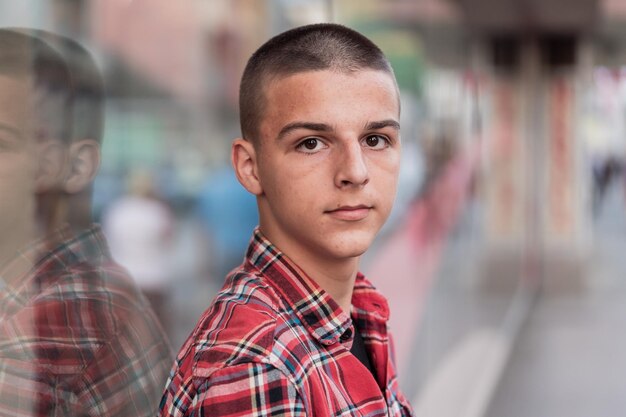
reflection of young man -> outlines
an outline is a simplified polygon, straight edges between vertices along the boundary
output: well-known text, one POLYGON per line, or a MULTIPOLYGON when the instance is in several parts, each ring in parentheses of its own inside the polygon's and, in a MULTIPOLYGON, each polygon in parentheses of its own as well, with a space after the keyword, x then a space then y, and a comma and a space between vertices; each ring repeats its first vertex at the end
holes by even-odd
POLYGON ((0 29, 0 412, 3 416, 154 416, 170 362, 167 342, 146 301, 123 270, 113 262, 100 229, 91 223, 91 187, 99 165, 102 124, 103 93, 99 73, 87 52, 72 40, 39 31, 0 29))
POLYGON ((392 69, 381 51, 364 36, 339 25, 325 24, 301 27, 284 33, 265 43, 249 60, 241 82, 240 107, 243 138, 233 141, 232 161, 240 183, 257 197, 260 219, 242 266, 231 273, 224 286, 179 353, 161 404, 161 416, 222 415, 392 416, 411 415, 410 406, 398 389, 387 329, 388 303, 358 271, 359 256, 368 248, 390 212, 395 193, 400 160, 399 95, 392 69))

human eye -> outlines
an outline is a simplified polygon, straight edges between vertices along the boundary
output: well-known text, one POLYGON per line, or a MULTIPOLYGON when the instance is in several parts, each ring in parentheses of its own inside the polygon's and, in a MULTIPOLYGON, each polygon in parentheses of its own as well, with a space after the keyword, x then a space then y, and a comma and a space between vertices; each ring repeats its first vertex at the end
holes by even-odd
POLYGON ((374 150, 381 150, 387 148, 390 144, 390 140, 386 136, 377 134, 370 134, 363 139, 363 144, 367 147, 374 150))
POLYGON ((308 137, 300 142, 296 147, 296 150, 303 153, 312 154, 317 152, 325 148, 326 146, 319 138, 313 137, 308 137))

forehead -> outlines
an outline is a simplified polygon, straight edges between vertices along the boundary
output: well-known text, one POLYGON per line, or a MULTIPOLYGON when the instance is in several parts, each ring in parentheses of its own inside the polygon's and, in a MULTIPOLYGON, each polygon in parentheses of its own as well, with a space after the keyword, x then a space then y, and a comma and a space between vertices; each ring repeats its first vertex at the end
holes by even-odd
POLYGON ((304 72, 274 79, 267 82, 264 91, 265 105, 261 128, 283 123, 288 123, 296 119, 342 125, 353 123, 361 123, 381 119, 398 118, 400 110, 398 89, 393 76, 385 71, 365 70, 353 72, 339 72, 330 70, 304 72))
POLYGON ((33 107, 34 91, 32 79, 28 77, 16 77, 0 74, 0 125, 11 127, 23 133, 30 124, 31 117, 33 114, 33 107))

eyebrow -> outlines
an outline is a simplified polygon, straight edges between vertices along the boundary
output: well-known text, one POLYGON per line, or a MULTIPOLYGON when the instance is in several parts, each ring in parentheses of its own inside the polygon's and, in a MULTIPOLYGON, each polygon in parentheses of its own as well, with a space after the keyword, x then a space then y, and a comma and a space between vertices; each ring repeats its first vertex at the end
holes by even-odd
MULTIPOLYGON (((277 138, 279 140, 291 132, 298 129, 305 129, 320 132, 330 132, 334 130, 330 125, 323 123, 301 122, 293 122, 284 126, 280 131, 277 138)), ((386 119, 386 120, 370 122, 365 125, 365 130, 375 130, 390 127, 396 130, 400 130, 400 125, 396 120, 390 119, 386 119)))
POLYGON ((304 129, 321 132, 330 132, 334 129, 331 126, 323 123, 299 122, 293 122, 284 126, 281 130, 278 135, 278 140, 282 139, 286 135, 291 132, 298 129, 304 129))
POLYGON ((378 121, 374 121, 369 123, 365 125, 365 130, 375 130, 390 127, 394 129, 399 131, 400 129, 400 125, 398 121, 391 119, 385 119, 387 120, 378 121))

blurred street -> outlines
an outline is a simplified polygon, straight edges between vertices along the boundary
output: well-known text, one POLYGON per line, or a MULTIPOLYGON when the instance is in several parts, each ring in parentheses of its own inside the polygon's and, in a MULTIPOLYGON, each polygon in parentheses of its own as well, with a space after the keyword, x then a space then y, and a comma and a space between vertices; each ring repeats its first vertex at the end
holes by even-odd
MULTIPOLYGON (((546 276, 542 287, 535 295, 517 291, 509 285, 486 284, 477 260, 481 256, 476 251, 481 210, 477 203, 468 205, 448 240, 429 293, 416 296, 416 304, 425 303, 424 311, 402 324, 401 339, 412 336, 410 352, 400 368, 404 373, 400 378, 407 392, 412 394, 418 416, 588 416, 617 416, 626 404, 622 390, 626 383, 626 362, 621 359, 626 345, 626 339, 620 330, 626 325, 626 306, 622 300, 626 293, 624 245, 626 241, 626 214, 622 184, 617 182, 609 188, 603 205, 593 225, 593 245, 581 276, 573 276, 569 283, 566 278, 546 276)), ((398 303, 391 294, 392 313, 397 313, 398 303)), ((502 274, 502 282, 512 278, 502 274)), ((407 298, 400 289, 397 296, 407 298)))
POLYGON ((626 291, 625 271, 626 215, 622 183, 613 185, 608 191, 605 202, 594 225, 594 240, 588 267, 582 285, 559 291, 550 288, 550 277, 546 276, 546 287, 539 295, 525 325, 519 334, 509 362, 504 370, 503 377, 496 390, 488 416, 531 416, 620 416, 626 406, 624 391, 626 384, 626 361, 622 358, 626 347, 626 337, 622 330, 626 325, 626 305, 623 301, 626 291))

